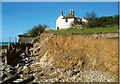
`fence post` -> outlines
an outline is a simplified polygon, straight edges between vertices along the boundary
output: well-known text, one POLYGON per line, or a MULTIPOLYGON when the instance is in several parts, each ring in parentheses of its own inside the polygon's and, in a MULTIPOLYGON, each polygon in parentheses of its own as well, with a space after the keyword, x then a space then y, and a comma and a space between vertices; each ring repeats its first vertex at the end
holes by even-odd
POLYGON ((17 43, 17 37, 15 37, 15 43, 17 43))
POLYGON ((9 37, 8 48, 7 53, 10 49, 10 47, 11 37, 9 37))

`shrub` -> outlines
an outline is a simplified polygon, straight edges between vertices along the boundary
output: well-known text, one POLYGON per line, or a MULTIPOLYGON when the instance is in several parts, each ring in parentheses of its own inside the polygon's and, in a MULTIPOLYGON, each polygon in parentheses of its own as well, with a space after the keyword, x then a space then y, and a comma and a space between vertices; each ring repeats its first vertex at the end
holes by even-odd
POLYGON ((26 33, 30 34, 30 36, 36 36, 40 35, 44 30, 45 32, 46 27, 47 28, 49 27, 47 25, 43 25, 39 24, 40 25, 35 26, 30 30, 26 33))

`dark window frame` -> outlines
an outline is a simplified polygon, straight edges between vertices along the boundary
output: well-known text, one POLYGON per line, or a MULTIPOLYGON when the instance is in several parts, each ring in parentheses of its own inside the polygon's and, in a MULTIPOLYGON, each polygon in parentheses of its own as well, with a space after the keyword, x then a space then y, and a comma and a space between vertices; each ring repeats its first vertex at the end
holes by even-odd
POLYGON ((67 19, 66 17, 65 22, 68 22, 68 18, 67 19))

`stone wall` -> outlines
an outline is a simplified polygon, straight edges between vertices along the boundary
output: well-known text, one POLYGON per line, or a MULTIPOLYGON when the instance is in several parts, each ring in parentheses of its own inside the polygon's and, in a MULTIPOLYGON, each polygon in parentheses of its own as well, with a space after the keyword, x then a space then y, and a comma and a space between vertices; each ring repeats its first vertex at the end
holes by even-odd
POLYGON ((34 37, 19 37, 19 42, 24 43, 30 43, 36 38, 34 37))

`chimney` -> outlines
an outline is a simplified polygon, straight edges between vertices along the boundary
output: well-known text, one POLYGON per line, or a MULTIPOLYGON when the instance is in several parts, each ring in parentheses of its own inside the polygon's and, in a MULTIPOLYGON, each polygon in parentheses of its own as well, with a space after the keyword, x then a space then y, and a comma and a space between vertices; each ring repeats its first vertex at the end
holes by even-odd
POLYGON ((60 15, 62 15, 63 17, 63 12, 61 11, 60 10, 60 15))
POLYGON ((72 10, 74 9, 70 10, 70 14, 74 16, 74 10, 72 10))

